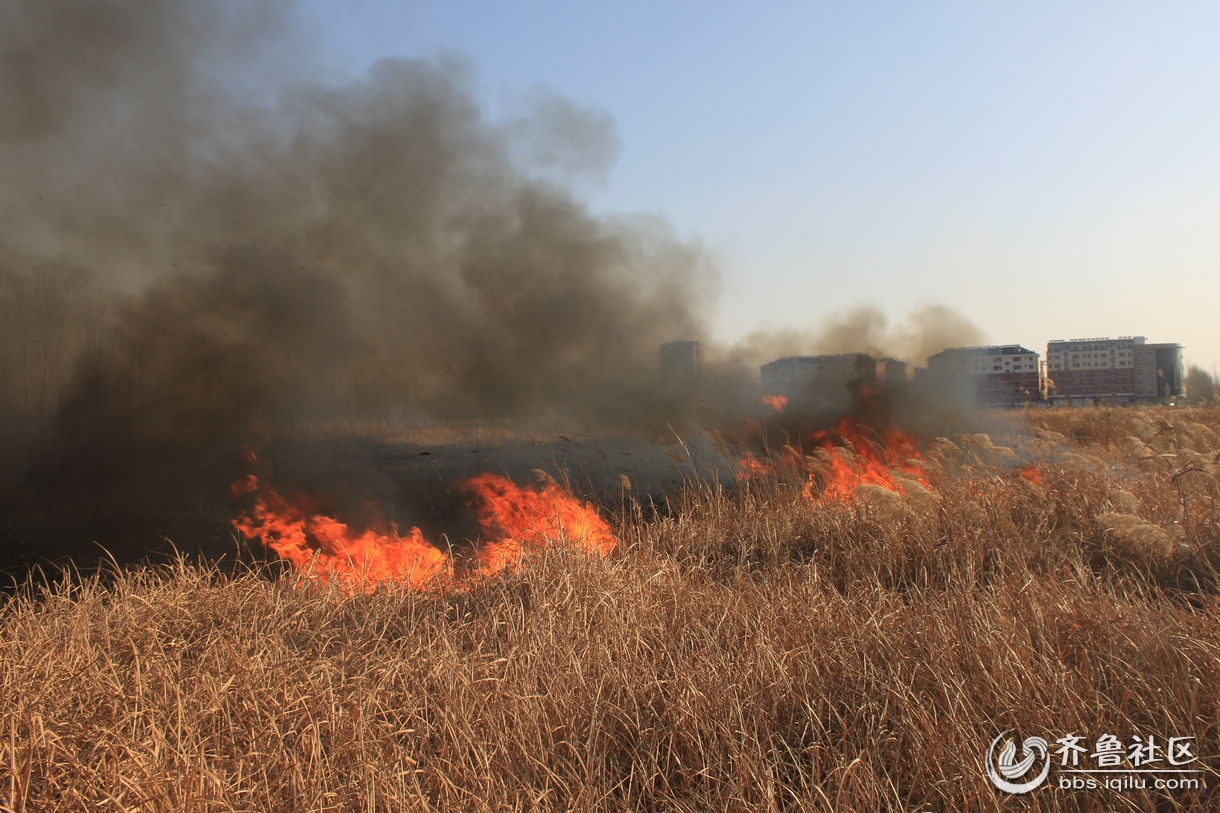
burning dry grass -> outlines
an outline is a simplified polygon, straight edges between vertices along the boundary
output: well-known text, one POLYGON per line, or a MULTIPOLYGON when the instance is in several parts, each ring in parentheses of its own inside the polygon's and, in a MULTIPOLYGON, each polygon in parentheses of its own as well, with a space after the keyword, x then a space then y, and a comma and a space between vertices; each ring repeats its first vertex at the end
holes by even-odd
POLYGON ((619 551, 608 559, 552 550, 465 592, 420 591, 389 584, 367 595, 252 571, 238 575, 182 564, 62 583, 12 599, 3 609, 0 645, 0 796, 9 810, 150 809, 657 809, 995 809, 1034 803, 1041 809, 1213 809, 1220 751, 1220 515, 1214 501, 1220 413, 1103 410, 1004 417, 989 436, 958 434, 927 445, 926 463, 934 489, 863 486, 851 500, 807 501, 800 482, 754 481, 733 493, 694 485, 657 516, 631 504, 616 519, 619 551), (1205 791, 1169 796, 1133 791, 1068 792, 1048 786, 1021 800, 995 791, 981 770, 985 748, 1004 729, 1047 734, 1195 736, 1207 772, 1205 791))

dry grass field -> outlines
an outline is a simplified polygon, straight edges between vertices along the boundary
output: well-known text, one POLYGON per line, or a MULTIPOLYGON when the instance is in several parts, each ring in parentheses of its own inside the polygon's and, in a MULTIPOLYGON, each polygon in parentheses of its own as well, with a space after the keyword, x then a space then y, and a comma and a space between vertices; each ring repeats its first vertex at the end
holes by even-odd
POLYGON ((762 477, 733 490, 693 484, 658 510, 629 501, 606 516, 620 542, 607 558, 553 550, 464 589, 382 586, 367 592, 305 582, 271 567, 236 573, 182 562, 28 587, 0 605, 0 810, 28 810, 1200 810, 1220 808, 1220 410, 1098 409, 995 414, 990 435, 955 433, 923 444, 929 488, 861 486, 850 499, 806 500, 801 483, 762 477), (1027 737, 1116 736, 1194 737, 1198 789, 1061 790, 1061 772, 1030 794, 1013 797, 994 788, 983 768, 988 745, 1005 729, 1027 737))

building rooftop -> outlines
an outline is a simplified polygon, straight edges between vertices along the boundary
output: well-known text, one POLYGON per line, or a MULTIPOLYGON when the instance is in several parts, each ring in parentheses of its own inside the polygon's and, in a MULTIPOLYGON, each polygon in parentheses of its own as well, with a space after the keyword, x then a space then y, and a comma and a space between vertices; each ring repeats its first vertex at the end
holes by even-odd
POLYGON ((1121 336, 1117 337, 1089 337, 1066 339, 1056 339, 1048 341, 1048 345, 1053 344, 1061 344, 1087 342, 1129 341, 1138 344, 1144 343, 1147 339, 1143 336, 1121 336))
POLYGON ((1039 355, 1034 351, 1015 344, 1013 345, 1001 345, 979 346, 947 348, 928 358, 934 358, 939 356, 970 355, 1039 355))
MULTIPOLYGON (((862 353, 849 353, 814 355, 806 355, 786 356, 767 363, 766 365, 797 362, 820 362, 839 361, 852 359, 853 360, 869 354, 862 353)), ((880 360, 893 360, 891 359, 877 359, 880 360)))

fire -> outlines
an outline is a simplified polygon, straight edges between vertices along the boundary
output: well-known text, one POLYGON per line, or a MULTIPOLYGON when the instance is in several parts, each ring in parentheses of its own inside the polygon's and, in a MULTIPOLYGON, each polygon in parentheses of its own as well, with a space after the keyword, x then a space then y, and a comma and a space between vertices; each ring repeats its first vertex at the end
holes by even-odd
POLYGON ((1042 487, 1044 478, 1041 470, 1035 465, 1031 464, 1019 470, 1019 476, 1031 483, 1042 487))
POLYGON ((762 397, 762 402, 770 407, 777 412, 783 412, 788 405, 788 398, 781 395, 768 395, 762 397))
POLYGON ((551 481, 538 489, 523 489, 506 478, 486 473, 470 480, 464 485, 474 498, 476 515, 485 535, 495 538, 482 546, 478 553, 484 575, 489 575, 514 566, 526 552, 554 546, 571 547, 591 554, 608 555, 616 548, 617 541, 609 526, 592 505, 580 502, 551 481))
POLYGON ((400 535, 395 527, 385 533, 368 530, 357 533, 346 524, 329 516, 308 512, 305 508, 286 499, 273 489, 261 487, 255 475, 245 475, 231 489, 235 495, 258 492, 258 496, 251 514, 239 516, 232 524, 247 538, 259 540, 273 552, 323 583, 335 578, 348 582, 358 581, 370 583, 385 581, 401 582, 416 587, 424 587, 442 580, 451 573, 447 555, 424 538, 419 528, 414 527, 405 535, 400 535))
POLYGON ((303 501, 293 502, 261 484, 254 475, 245 475, 230 487, 234 499, 255 493, 254 509, 232 521, 235 528, 249 539, 259 540, 269 549, 321 583, 337 579, 350 586, 394 582, 420 588, 447 585, 460 588, 471 586, 476 580, 515 566, 527 553, 561 545, 592 554, 609 555, 618 543, 609 525, 591 504, 580 501, 552 482, 538 488, 521 488, 505 477, 485 473, 466 482, 463 487, 471 496, 476 517, 487 539, 477 552, 479 567, 475 575, 464 581, 457 579, 449 555, 425 539, 418 527, 403 535, 394 527, 389 532, 355 531, 337 519, 310 511, 303 501))
POLYGON ((737 474, 737 479, 741 481, 764 477, 774 476, 777 468, 771 464, 762 462, 751 452, 746 449, 738 462, 740 469, 737 474))
MULTIPOLYGON (((823 487, 819 497, 823 499, 847 500, 853 497, 860 486, 868 484, 877 485, 902 494, 904 489, 895 474, 904 475, 926 487, 930 486, 927 476, 918 463, 921 457, 914 439, 894 427, 882 431, 878 440, 870 439, 860 425, 845 417, 832 429, 815 433, 808 439, 819 446, 826 462, 822 477, 823 487)), ((815 476, 811 473, 805 489, 806 495, 812 499, 815 476)))
POLYGON ((804 495, 811 500, 847 500, 853 498, 858 488, 864 485, 877 485, 898 493, 903 493, 903 481, 914 481, 926 488, 930 486, 916 440, 895 427, 874 430, 848 416, 840 419, 834 427, 807 435, 800 444, 783 446, 780 451, 761 460, 747 449, 739 457, 737 479, 741 481, 784 475, 796 475, 805 478, 804 495), (812 448, 813 454, 802 451, 812 448))

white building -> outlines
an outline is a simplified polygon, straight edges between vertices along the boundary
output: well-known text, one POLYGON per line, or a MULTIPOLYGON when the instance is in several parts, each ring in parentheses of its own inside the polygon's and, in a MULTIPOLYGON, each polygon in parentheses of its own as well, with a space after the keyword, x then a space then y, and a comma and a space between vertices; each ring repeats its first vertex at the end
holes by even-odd
POLYGON ((1044 391, 1044 376, 1039 354, 1019 345, 994 345, 989 346, 948 348, 928 358, 927 370, 923 380, 931 388, 973 396, 983 406, 1000 406, 1015 405, 1040 400, 1044 391))
POLYGON ((1056 399, 1076 399, 1088 401, 1100 398, 1126 400, 1168 398, 1182 395, 1184 378, 1181 346, 1173 343, 1148 343, 1144 336, 1125 336, 1116 338, 1089 338, 1049 341, 1047 348, 1047 375, 1053 383, 1052 397, 1056 399))

